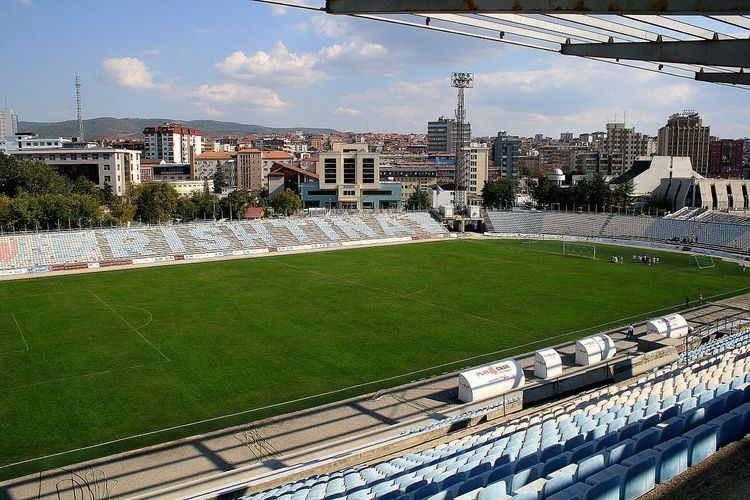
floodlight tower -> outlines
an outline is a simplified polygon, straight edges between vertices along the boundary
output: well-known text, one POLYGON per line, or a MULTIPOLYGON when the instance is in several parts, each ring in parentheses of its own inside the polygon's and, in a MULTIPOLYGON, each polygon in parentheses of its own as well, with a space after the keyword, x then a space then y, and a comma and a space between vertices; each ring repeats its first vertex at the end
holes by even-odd
POLYGON ((81 142, 84 140, 84 127, 82 107, 81 90, 80 76, 77 73, 75 76, 75 91, 76 95, 77 117, 77 127, 78 141, 81 142))
POLYGON ((451 86, 458 89, 457 105, 455 116, 456 137, 455 146, 455 181, 454 204, 457 212, 466 207, 466 190, 468 182, 468 163, 464 148, 466 140, 465 133, 465 124, 466 120, 464 102, 464 89, 473 87, 474 79, 473 73, 452 73, 451 82, 451 86))

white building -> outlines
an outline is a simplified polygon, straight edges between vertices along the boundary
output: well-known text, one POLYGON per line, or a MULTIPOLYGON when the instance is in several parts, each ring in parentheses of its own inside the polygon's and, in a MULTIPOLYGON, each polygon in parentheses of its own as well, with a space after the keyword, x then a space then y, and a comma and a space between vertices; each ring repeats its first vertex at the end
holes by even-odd
POLYGON ((190 163, 192 159, 202 153, 202 135, 200 130, 187 128, 179 124, 164 123, 158 126, 144 128, 144 159, 162 159, 169 163, 190 163))
POLYGON ((176 190, 179 195, 189 195, 195 193, 202 193, 207 191, 212 194, 214 185, 212 180, 154 180, 150 183, 156 183, 163 182, 169 184, 176 190))
POLYGON ((684 179, 703 178, 693 168, 689 157, 654 156, 650 158, 640 158, 635 161, 632 169, 611 181, 612 184, 618 184, 632 180, 633 184, 633 197, 650 196, 661 184, 663 179, 684 179))
POLYGON ((33 148, 29 150, 9 151, 11 155, 22 160, 40 161, 56 167, 60 173, 74 179, 82 176, 94 182, 98 187, 102 188, 106 185, 111 186, 113 194, 120 196, 124 194, 129 184, 141 184, 140 151, 117 149, 102 147, 84 147, 78 148, 64 147, 62 148, 33 148))
POLYGON ((6 140, 12 140, 18 132, 17 128, 18 118, 13 112, 11 108, 6 104, 5 108, 0 113, 0 144, 6 140))
MULTIPOLYGON (((210 179, 215 173, 217 169, 222 168, 225 174, 236 168, 236 152, 218 152, 212 151, 210 152, 205 152, 195 157, 194 166, 194 179, 210 179)), ((230 179, 224 179, 228 182, 230 179)), ((231 177, 235 177, 232 173, 231 177)))

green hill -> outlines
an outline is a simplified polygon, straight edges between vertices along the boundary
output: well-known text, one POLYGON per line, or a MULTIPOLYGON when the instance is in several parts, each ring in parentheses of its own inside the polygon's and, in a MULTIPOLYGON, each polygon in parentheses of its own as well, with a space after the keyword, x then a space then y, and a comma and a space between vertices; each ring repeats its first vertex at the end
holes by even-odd
MULTIPOLYGON (((101 117, 84 120, 85 136, 91 139, 116 136, 135 138, 142 137, 142 132, 145 127, 156 125, 166 122, 178 122, 200 130, 206 135, 241 134, 264 134, 283 133, 295 130, 301 130, 305 133, 338 133, 334 129, 302 127, 278 128, 212 120, 195 120, 189 121, 170 118, 122 118, 101 117)), ((74 119, 60 122, 33 122, 23 121, 19 122, 19 132, 35 132, 43 137, 71 137, 77 134, 77 123, 74 119)))

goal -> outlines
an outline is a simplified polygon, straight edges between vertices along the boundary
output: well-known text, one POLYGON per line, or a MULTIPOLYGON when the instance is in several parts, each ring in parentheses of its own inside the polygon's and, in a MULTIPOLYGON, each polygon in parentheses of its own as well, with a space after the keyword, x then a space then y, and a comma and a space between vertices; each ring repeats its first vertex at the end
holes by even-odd
POLYGON ((714 260, 712 256, 704 255, 697 255, 694 256, 698 269, 706 269, 715 267, 714 260))
POLYGON ((571 242, 563 242, 563 254, 566 255, 596 259, 596 246, 592 244, 581 243, 571 242))

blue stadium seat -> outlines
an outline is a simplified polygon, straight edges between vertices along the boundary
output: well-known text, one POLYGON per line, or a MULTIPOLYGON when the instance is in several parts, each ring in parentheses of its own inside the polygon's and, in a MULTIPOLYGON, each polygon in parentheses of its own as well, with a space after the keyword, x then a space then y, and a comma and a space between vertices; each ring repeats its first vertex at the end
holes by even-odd
POLYGON ((604 454, 600 453, 584 459, 579 462, 576 476, 577 482, 585 481, 586 478, 605 468, 604 454))
POLYGON ((606 459, 606 465, 609 466, 616 464, 618 464, 635 453, 635 441, 628 439, 604 449, 604 455, 606 459))
POLYGON ((675 437, 655 446, 655 451, 659 453, 659 463, 656 474, 656 481, 659 483, 664 483, 688 469, 688 455, 690 440, 680 437, 675 437))
POLYGON ((657 463, 659 455, 655 450, 648 449, 636 454, 624 460, 622 464, 627 470, 622 485, 622 499, 627 500, 636 499, 653 489, 655 485, 657 463))
POLYGON ((693 466, 706 458, 715 452, 717 448, 717 427, 705 424, 697 427, 684 433, 682 436, 690 441, 689 454, 689 466, 693 466))

